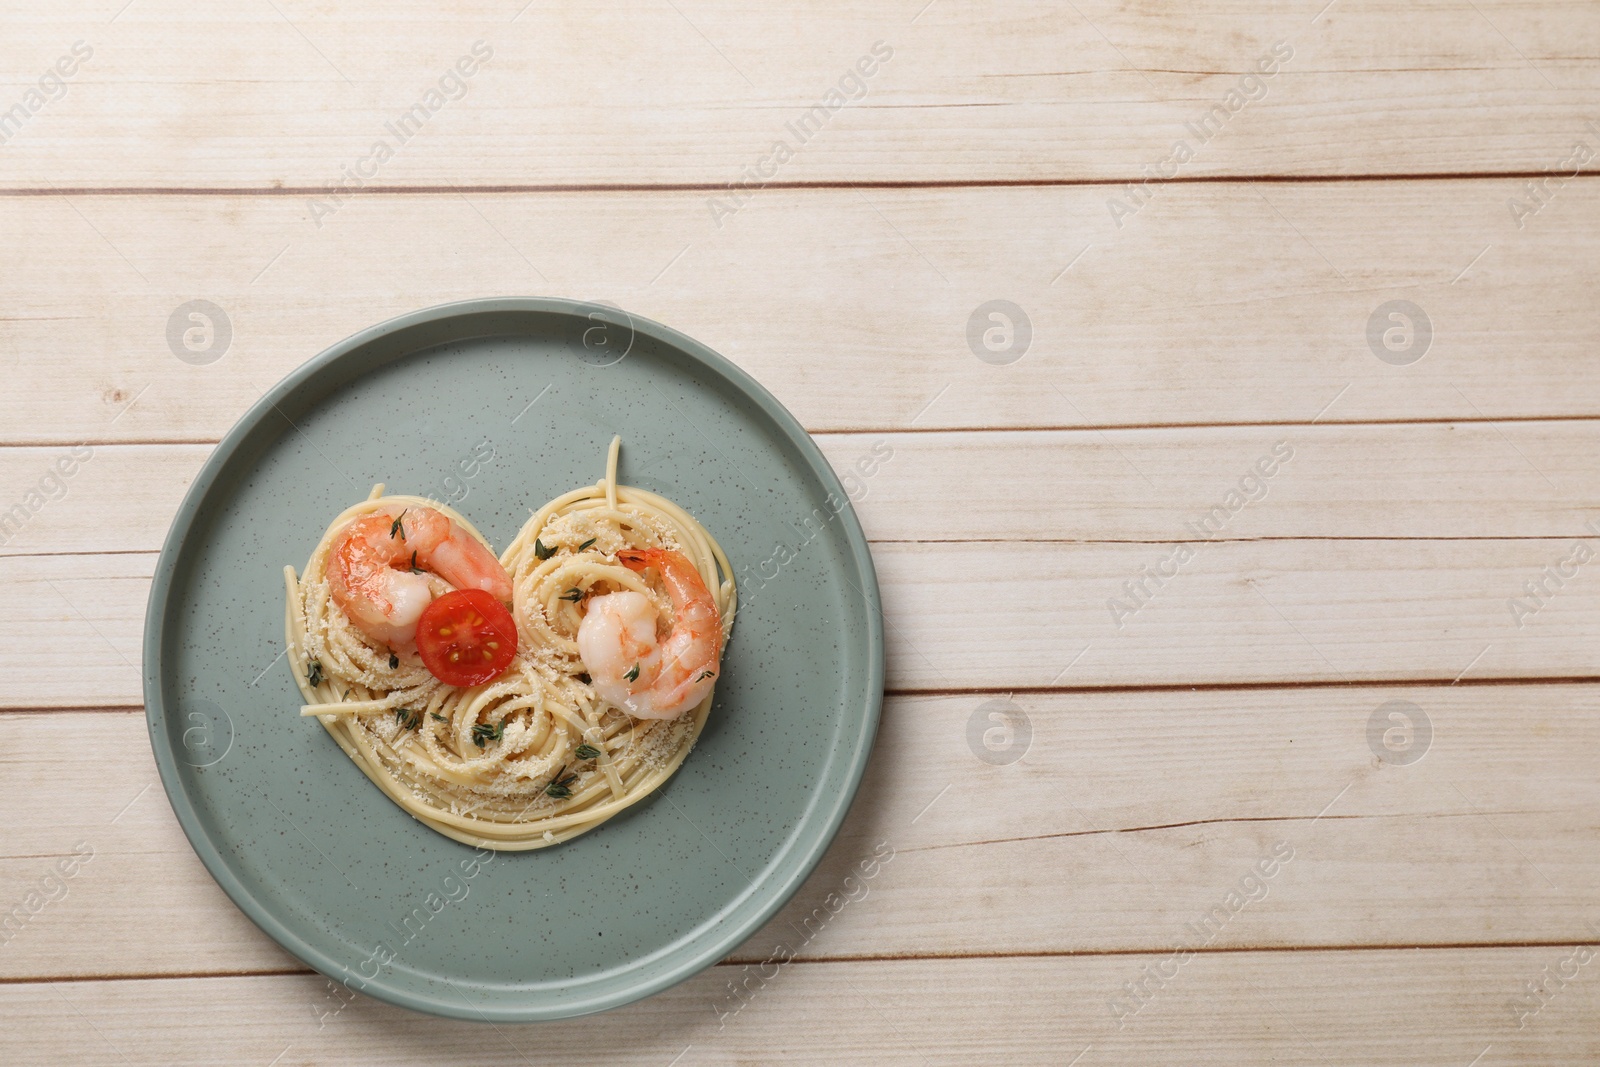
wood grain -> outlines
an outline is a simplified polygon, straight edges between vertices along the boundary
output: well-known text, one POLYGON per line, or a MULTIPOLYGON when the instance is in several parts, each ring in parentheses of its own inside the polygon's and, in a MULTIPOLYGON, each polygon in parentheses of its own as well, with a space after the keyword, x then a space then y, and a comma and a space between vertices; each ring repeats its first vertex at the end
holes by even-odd
MULTIPOLYGON (((1600 239, 1600 181, 1570 181, 1519 231, 1504 204, 1520 187, 1512 180, 1183 185, 1167 188, 1119 229, 1109 221, 1104 187, 770 191, 719 230, 705 219, 702 198, 690 192, 388 196, 354 200, 319 229, 285 198, 120 196, 10 199, 0 229, 0 265, 13 285, 0 324, 0 360, 11 385, 0 397, 0 443, 216 441, 271 384, 329 345, 393 315, 450 300, 520 292, 606 300, 695 336, 749 370, 812 431, 1504 419, 1600 415, 1600 379, 1579 370, 1600 343, 1600 324, 1583 312, 1597 283, 1593 244, 1600 239), (209 366, 180 362, 168 340, 169 317, 196 297, 221 305, 231 325, 231 346, 209 366), (1417 305, 1433 331, 1424 356, 1406 367, 1380 361, 1368 341, 1369 321, 1393 299, 1417 305), (968 336, 995 324, 977 309, 999 298, 1021 307, 1032 333, 1026 350, 1008 366, 980 361, 968 336), (842 249, 817 234, 850 234, 842 249)), ((1396 324, 1378 313, 1377 334, 1396 324)))
POLYGON ((1177 1062, 1235 1067, 1240 1064, 1411 1066, 1422 1060, 1447 1064, 1587 1062, 1600 1054, 1595 981, 1572 980, 1520 1029, 1512 1006, 1525 983, 1561 968, 1572 948, 1222 954, 1191 960, 1119 1031, 1106 1003, 1113 993, 1164 962, 1160 956, 794 964, 773 975, 735 1015, 730 983, 747 981, 745 972, 718 966, 673 989, 595 1020, 519 1026, 436 1020, 333 991, 321 977, 293 976, 0 985, 8 1027, 0 1033, 0 1046, 17 1062, 51 1061, 65 1053, 76 1065, 212 1064, 223 1047, 241 1063, 418 1065, 467 1060, 476 1064, 570 1063, 576 1049, 596 1062, 645 1065, 822 1062, 850 1064, 963 1065, 985 1057, 1009 1064, 1094 1065, 1177 1062))
POLYGON ((80 0, 18 25, 6 69, 15 99, 79 39, 95 50, 60 98, 44 106, 7 145, 9 188, 125 187, 295 189, 298 202, 365 158, 366 185, 726 185, 787 140, 795 157, 765 170, 782 182, 1138 180, 1186 137, 1194 150, 1181 176, 1537 172, 1559 160, 1600 102, 1600 19, 1590 4, 1483 0, 1475 4, 1280 3, 1247 14, 1223 0, 1146 13, 1098 2, 1066 7, 1016 0, 968 11, 959 5, 875 5, 861 1, 750 7, 729 0, 663 5, 638 0, 591 12, 499 0, 406 10, 372 2, 321 6, 299 1, 213 12, 146 0, 123 12, 80 0), (807 137, 789 132, 877 43, 892 55, 853 94, 807 137), (493 55, 447 99, 423 100, 475 42, 493 55), (1218 104, 1235 108, 1208 140, 1185 130, 1218 104), (1240 83, 1275 46, 1287 56, 1269 79, 1240 83), (435 110, 401 134, 389 128, 421 100, 435 110), (371 146, 383 138, 394 154, 379 164, 371 146))
MULTIPOLYGON (((757 964, 782 949, 805 959, 1141 952, 1202 943, 1188 928, 1244 885, 1252 900, 1204 946, 1208 949, 1567 942, 1588 937, 1597 860, 1587 845, 1600 792, 1591 770, 1600 752, 1600 685, 1471 687, 1364 686, 1323 690, 1078 694, 890 698, 861 797, 821 865, 791 903, 733 956, 757 964), (1379 761, 1369 743, 1369 722, 1395 700, 1410 702, 1431 725, 1421 760, 1406 766, 1379 761), (1254 865, 1286 846, 1291 858, 1270 878, 1260 879, 1254 865), (981 733, 1010 723, 1010 744, 981 733), (1153 789, 1162 780, 1183 781, 1183 790, 1153 789)), ((17 819, 0 856, 0 901, 18 902, 75 845, 94 851, 61 897, 11 933, 0 959, 0 976, 13 978, 280 970, 298 967, 227 901, 191 851, 160 792, 141 713, 61 712, 0 716, 0 750, 6 754, 0 801, 17 819), (102 776, 93 796, 82 799, 49 762, 64 732, 80 740, 102 776)))
MULTIPOLYGON (((1545 570, 1572 559, 1571 539, 1460 541, 1233 541, 1190 545, 1193 558, 1141 603, 1123 584, 1148 580, 1145 568, 1173 568, 1177 548, 1170 545, 976 542, 879 544, 874 553, 885 610, 889 687, 916 690, 1267 684, 1475 678, 1592 678, 1594 641, 1600 637, 1600 597, 1580 580, 1570 581, 1537 611, 1520 615, 1511 605, 1545 570)), ((7 707, 130 705, 140 702, 139 650, 153 554, 10 556, 0 560, 0 579, 16 592, 16 605, 0 626, 12 652, 0 666, 0 698, 7 707)), ((257 659, 265 669, 282 649, 268 643, 257 659)), ((763 592, 747 583, 745 604, 755 611, 763 592)), ((803 553, 793 567, 811 567, 803 553)))
POLYGON ((1595 942, 1600 603, 1574 553, 1595 538, 1600 381, 1593 373, 1600 186, 1576 150, 1600 151, 1600 6, 1575 0, 1323 0, 1154 6, 1075 2, 746 5, 724 0, 577 7, 485 0, 426 6, 297 0, 203 10, 171 0, 68 0, 8 21, 0 87, 0 510, 0 710, 0 1061, 13 1064, 613 1063, 1406 1064, 1586 1063, 1600 1060, 1600 989, 1571 946, 1595 942), (791 904, 719 967, 599 1020, 497 1028, 425 1018, 332 988, 263 936, 204 873, 161 795, 140 706, 140 639, 151 568, 175 508, 213 444, 272 383, 328 345, 395 314, 447 301, 513 292, 607 300, 706 341, 770 387, 856 485, 884 591, 891 688, 873 761, 844 830, 791 904), (233 338, 214 363, 183 362, 167 337, 175 309, 198 297, 222 306, 233 338), (789 129, 879 40, 894 54, 806 138, 789 129), (1372 743, 1397 699, 1432 724, 1425 757, 1407 765, 1372 743), (984 303, 1001 299, 1027 316, 1027 351, 983 349, 984 303), (95 850, 58 901, 4 925, 75 845, 95 850), (1166 979, 1189 930, 1233 891, 1255 896, 1166 979), (1394 300, 1432 337, 1399 354, 1381 344, 1394 300), (433 87, 453 94, 404 137, 389 128, 433 87), (94 762, 87 786, 51 769, 67 738, 94 762), (457 92, 439 79, 478 41, 490 55, 457 92), (78 40, 94 52, 57 89, 40 79, 78 40), (754 188, 734 189, 782 138, 798 148, 754 188), (1233 89, 1238 109, 1214 135, 1192 128, 1233 89), (1242 880, 1274 847, 1294 851, 1256 890, 1242 880), (1245 476, 1280 442, 1294 454, 1259 485, 1245 476), (1285 55, 1270 79, 1241 80, 1274 45, 1285 55), (854 882, 873 849, 894 851, 870 880, 854 882), (869 476, 855 464, 877 444, 893 455, 869 476), (380 138, 395 150, 351 191, 380 138))
MULTIPOLYGON (((1597 601, 1578 563, 1567 580, 1547 576, 1592 540, 1596 423, 1557 421, 1496 427, 1468 425, 860 435, 827 435, 820 439, 837 470, 862 491, 858 509, 875 549, 888 610, 892 686, 915 688, 1288 682, 1458 677, 1560 677, 1593 673, 1586 643, 1595 632, 1597 601), (890 458, 877 464, 873 446, 886 446, 890 458)), ((209 446, 95 446, 54 498, 15 531, 0 557, 0 572, 26 593, 0 625, 15 654, 0 665, 6 707, 139 703, 138 659, 149 575, 173 511, 209 446)), ((47 448, 0 448, 0 486, 20 501, 66 451, 47 448)), ((753 560, 735 560, 752 603, 764 584, 753 560)), ((263 667, 279 649, 262 648, 263 667)))
MULTIPOLYGON (((1600 421, 1541 421, 1510 424, 1338 425, 1111 430, 825 434, 815 439, 849 491, 871 541, 993 541, 1144 542, 1160 545, 1207 539, 1419 539, 1588 537, 1600 480, 1592 458, 1600 451, 1600 421)), ((0 556, 159 551, 180 500, 212 447, 201 445, 92 445, 76 454, 62 446, 0 447, 0 502, 23 503, 30 513, 0 528, 0 556)), ((500 448, 538 448, 537 442, 516 440, 500 448)), ((628 478, 629 458, 625 448, 621 476, 628 478)))

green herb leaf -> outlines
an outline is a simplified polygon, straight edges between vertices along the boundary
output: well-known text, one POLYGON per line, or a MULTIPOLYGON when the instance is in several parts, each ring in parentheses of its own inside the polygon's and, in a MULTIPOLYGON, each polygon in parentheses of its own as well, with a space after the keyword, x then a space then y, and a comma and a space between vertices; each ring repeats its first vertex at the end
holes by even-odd
POLYGON ((471 732, 474 744, 481 750, 488 741, 499 741, 503 737, 504 719, 498 724, 481 723, 474 725, 471 732))
POLYGON ((395 708, 395 715, 402 728, 408 730, 414 729, 421 723, 421 713, 407 708, 395 708))
POLYGON ((640 664, 636 663, 624 676, 627 681, 632 682, 638 679, 640 672, 640 664))
POLYGON ((425 573, 417 565, 417 552, 413 551, 410 564, 410 571, 414 574, 420 574, 425 573))
POLYGON ((571 588, 558 599, 574 603, 577 603, 583 599, 584 594, 579 588, 571 588))
POLYGON ((399 660, 397 655, 391 651, 389 658, 389 666, 391 670, 397 669, 399 666, 399 660))
POLYGON ((596 759, 600 754, 600 750, 593 746, 588 744, 581 744, 576 748, 575 753, 578 758, 583 760, 596 759))
POLYGON ((581 552, 587 549, 596 543, 597 538, 590 538, 578 546, 576 551, 581 552))
POLYGON ((536 558, 541 561, 548 559, 554 553, 555 549, 543 545, 541 540, 536 537, 534 549, 536 558))
POLYGON ((320 686, 323 680, 323 670, 319 660, 313 659, 308 662, 307 675, 308 684, 314 689, 320 686))
POLYGON ((707 678, 715 676, 713 671, 709 670, 705 671, 694 680, 698 682, 707 678))
POLYGON ((406 514, 408 509, 403 509, 401 513, 396 517, 391 525, 390 536, 392 538, 398 535, 401 540, 405 540, 405 532, 402 522, 404 514, 406 514))
POLYGON ((566 769, 565 764, 555 775, 545 789, 545 793, 554 798, 563 799, 571 796, 571 784, 578 778, 575 774, 562 778, 562 774, 566 769))
POLYGON ((436 713, 430 713, 430 717, 436 721, 441 722, 447 722, 448 720, 443 716, 436 713))

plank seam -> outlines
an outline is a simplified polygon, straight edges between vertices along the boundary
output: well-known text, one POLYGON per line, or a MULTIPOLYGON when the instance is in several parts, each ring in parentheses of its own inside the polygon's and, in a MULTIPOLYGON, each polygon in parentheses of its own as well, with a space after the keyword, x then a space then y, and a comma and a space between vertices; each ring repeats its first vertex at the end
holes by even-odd
MULTIPOLYGON (((462 186, 447 184, 369 185, 362 188, 361 195, 433 195, 457 197, 463 194, 620 193, 727 193, 730 187, 726 182, 667 182, 659 183, 515 183, 462 186)), ((1144 180, 1144 176, 1132 173, 1117 177, 981 179, 771 181, 759 186, 763 190, 816 191, 1087 187, 1118 186, 1144 180)), ((1438 181, 1488 181, 1547 178, 1547 170, 1527 169, 1523 170, 1338 174, 1232 174, 1176 176, 1162 181, 1162 185, 1247 184, 1335 184, 1365 182, 1438 181)), ((22 186, 0 189, 0 197, 173 196, 217 196, 324 197, 328 192, 320 186, 275 185, 269 186, 121 186, 44 187, 22 186)), ((1582 172, 1566 180, 1588 180, 1600 176, 1600 172, 1582 172)))
MULTIPOLYGON (((988 425, 933 427, 894 426, 829 428, 809 428, 805 431, 812 436, 968 434, 981 433, 1098 433, 1118 431, 1337 427, 1459 425, 1493 425, 1508 423, 1600 422, 1600 413, 1587 414, 1563 414, 1347 419, 1166 422, 1136 423, 1048 424, 1002 426, 988 425)), ((220 437, 90 439, 72 437, 56 439, 52 438, 0 440, 0 449, 44 449, 86 444, 96 447, 216 446, 220 437)))
MULTIPOLYGON (((1339 952, 1497 951, 1548 948, 1565 948, 1586 943, 1582 938, 1492 942, 1476 941, 1403 944, 1327 944, 1236 946, 1196 946, 1191 949, 1197 955, 1339 952)), ((1128 948, 1118 949, 1045 950, 981 952, 917 953, 881 953, 826 956, 793 956, 788 962, 812 965, 830 965, 878 962, 920 962, 1156 956, 1169 953, 1171 948, 1128 948)), ((192 979, 267 978, 285 976, 316 976, 319 972, 308 968, 157 973, 95 974, 44 976, 0 976, 0 985, 42 985, 65 983, 188 980, 192 979)), ((767 958, 733 956, 712 965, 718 967, 743 967, 761 963, 767 958)))
MULTIPOLYGON (((1523 535, 1461 535, 1437 536, 1411 535, 1308 535, 1265 535, 1252 537, 1174 538, 1045 538, 1023 537, 923 538, 867 538, 870 545, 932 545, 1029 544, 1090 546, 1115 545, 1248 544, 1323 542, 1335 544, 1437 542, 1495 543, 1500 542, 1571 542, 1575 536, 1570 534, 1523 535)), ((47 559, 65 557, 155 556, 161 551, 152 548, 109 550, 88 549, 41 552, 0 552, 0 560, 47 559)))
POLYGON ((1600 683, 1600 675, 1592 676, 1488 676, 1470 679, 1439 677, 1392 679, 1315 679, 1295 681, 1259 681, 1192 683, 1175 682, 1118 685, 937 687, 922 688, 910 687, 885 689, 885 696, 961 696, 1039 694, 1080 694, 1186 692, 1218 692, 1338 688, 1361 689, 1408 687, 1429 688, 1516 686, 1592 685, 1600 683))
MULTIPOLYGON (((934 688, 885 688, 885 697, 935 697, 1043 695, 1099 695, 1119 693, 1282 691, 1309 689, 1475 688, 1510 687, 1590 686, 1600 684, 1600 675, 1594 676, 1496 676, 1468 679, 1432 678, 1276 681, 1192 683, 1153 683, 1140 685, 1018 686, 989 686, 934 688)), ((105 705, 19 706, 0 706, 0 715, 132 713, 145 711, 142 705, 109 704, 105 705)))

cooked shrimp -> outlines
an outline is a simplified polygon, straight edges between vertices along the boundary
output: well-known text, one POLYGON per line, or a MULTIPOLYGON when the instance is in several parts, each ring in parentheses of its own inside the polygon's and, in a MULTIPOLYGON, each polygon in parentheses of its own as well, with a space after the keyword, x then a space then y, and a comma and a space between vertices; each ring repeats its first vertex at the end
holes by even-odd
POLYGON ((414 641, 419 617, 434 597, 427 578, 412 569, 429 571, 459 589, 481 589, 506 602, 513 596, 509 576, 490 550, 445 515, 431 508, 393 506, 357 517, 343 531, 331 550, 327 571, 332 597, 359 631, 390 646, 408 646, 414 641))
POLYGON ((619 563, 639 573, 652 566, 660 572, 675 613, 664 638, 658 638, 658 612, 648 597, 632 590, 605 594, 590 600, 576 636, 581 658, 599 697, 638 718, 673 719, 705 699, 718 675, 722 636, 720 613, 698 570, 679 552, 661 549, 626 550, 618 554, 619 563))

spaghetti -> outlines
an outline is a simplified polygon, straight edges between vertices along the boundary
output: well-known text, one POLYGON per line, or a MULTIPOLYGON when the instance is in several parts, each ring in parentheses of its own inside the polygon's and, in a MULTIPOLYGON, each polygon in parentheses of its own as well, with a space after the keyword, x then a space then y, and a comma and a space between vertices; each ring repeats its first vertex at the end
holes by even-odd
MULTIPOLYGON (((416 497, 383 495, 383 486, 336 518, 313 551, 302 576, 286 566, 286 631, 291 665, 305 701, 302 715, 316 716, 343 750, 390 799, 428 826, 460 842, 501 850, 527 850, 550 846, 584 833, 647 796, 675 772, 703 729, 713 701, 711 693, 673 718, 638 718, 602 697, 579 652, 578 635, 585 606, 612 592, 644 595, 666 618, 674 614, 673 600, 642 573, 636 557, 677 553, 693 565, 713 603, 721 626, 714 643, 719 650, 730 630, 737 600, 731 566, 712 536, 682 508, 655 493, 616 484, 619 439, 612 440, 603 480, 554 499, 532 516, 499 559, 512 581, 518 649, 509 667, 493 680, 466 689, 448 685, 429 672, 413 649, 388 647, 353 624, 333 595, 327 570, 333 550, 350 523, 373 512, 429 508, 447 517, 478 542, 488 544, 466 519, 444 505, 416 497)), ((424 575, 435 597, 452 590, 441 577, 424 575)))

